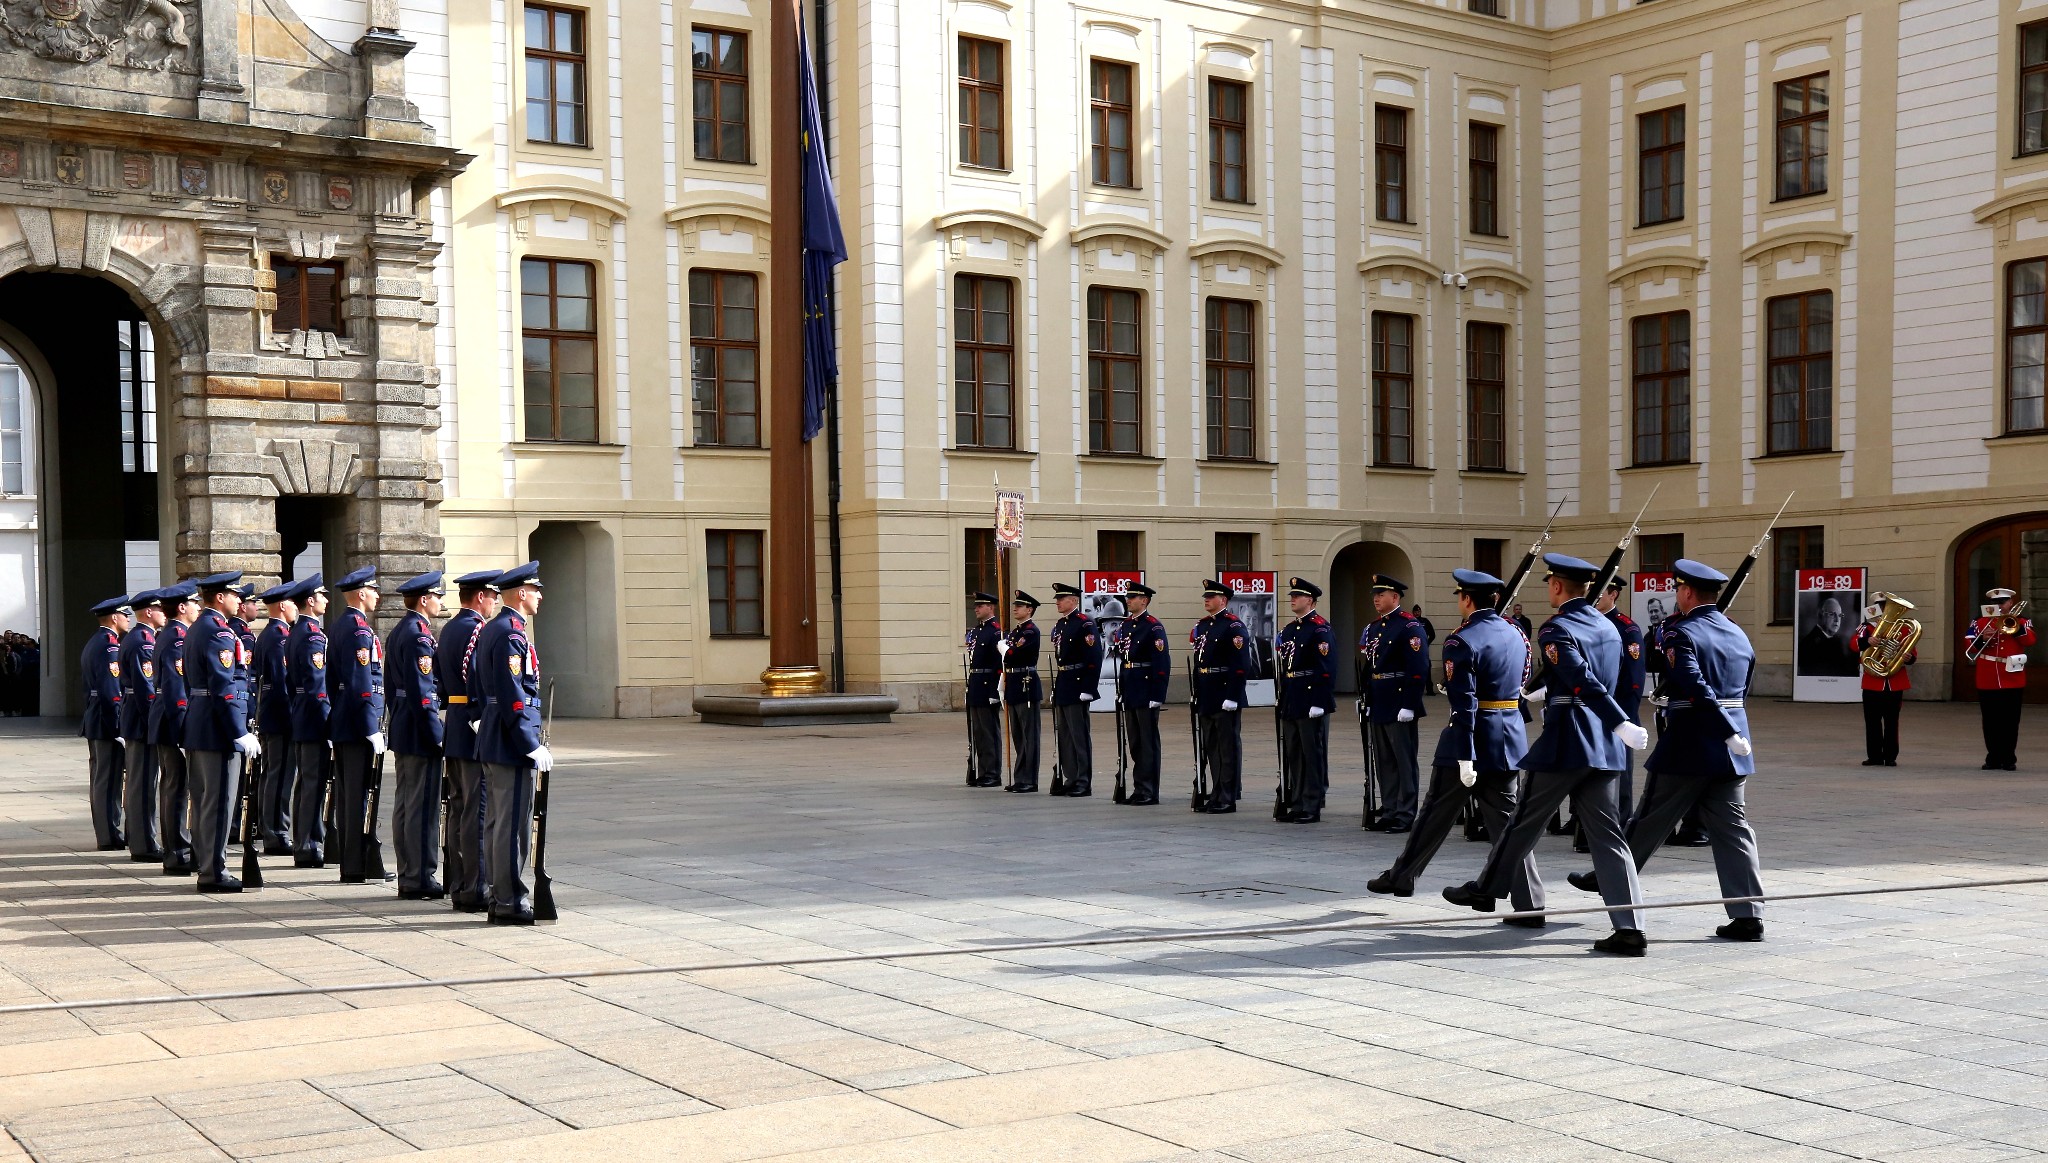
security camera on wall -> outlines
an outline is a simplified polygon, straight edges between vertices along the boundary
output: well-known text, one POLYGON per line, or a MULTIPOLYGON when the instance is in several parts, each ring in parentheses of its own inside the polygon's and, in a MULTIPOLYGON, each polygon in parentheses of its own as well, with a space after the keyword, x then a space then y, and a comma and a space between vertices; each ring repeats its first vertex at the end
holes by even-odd
POLYGON ((1456 287, 1462 290, 1468 287, 1468 277, 1462 273, 1458 273, 1454 277, 1456 287))

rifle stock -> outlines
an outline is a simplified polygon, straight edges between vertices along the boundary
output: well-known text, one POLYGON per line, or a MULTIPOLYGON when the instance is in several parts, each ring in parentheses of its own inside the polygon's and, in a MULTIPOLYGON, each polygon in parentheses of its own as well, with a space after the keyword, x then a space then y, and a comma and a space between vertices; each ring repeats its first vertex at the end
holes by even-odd
MULTIPOLYGON (((558 915, 552 892, 552 880, 546 868, 546 847, 551 770, 539 772, 534 801, 534 868, 533 913, 535 920, 556 921, 558 915)), ((550 679, 545 699, 547 711, 542 733, 542 747, 548 747, 551 740, 554 709, 554 682, 550 679)))
POLYGON ((383 845, 376 831, 380 812, 387 750, 375 756, 365 819, 363 823, 362 842, 364 849, 363 869, 366 881, 381 882, 391 879, 383 858, 383 845))
POLYGON ((1120 653, 1115 655, 1113 703, 1117 752, 1117 764, 1113 802, 1119 804, 1127 802, 1126 778, 1127 764, 1127 748, 1124 718, 1125 709, 1121 699, 1121 673, 1123 661, 1120 653))
POLYGON ((256 846, 261 797, 258 788, 262 778, 261 758, 259 753, 254 776, 250 771, 251 765, 246 756, 241 756, 243 811, 243 846, 241 878, 245 889, 261 889, 264 883, 256 846))

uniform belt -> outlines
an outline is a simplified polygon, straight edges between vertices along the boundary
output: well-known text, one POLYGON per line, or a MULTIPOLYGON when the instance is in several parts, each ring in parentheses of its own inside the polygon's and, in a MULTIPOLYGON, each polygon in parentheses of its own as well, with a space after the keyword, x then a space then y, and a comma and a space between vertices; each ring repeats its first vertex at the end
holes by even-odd
POLYGON ((1403 679, 1410 677, 1406 672, 1386 672, 1384 673, 1373 673, 1370 677, 1374 680, 1403 679))
POLYGON ((968 673, 976 675, 985 675, 999 673, 994 669, 970 669, 968 673))
POLYGON ((1290 671, 1286 672, 1286 677, 1304 677, 1320 675, 1323 672, 1316 670, 1303 670, 1299 671, 1290 671))
POLYGON ((466 704, 470 701, 467 695, 449 695, 445 697, 446 703, 451 705, 466 704))
POLYGON ((1035 673, 1036 667, 1019 667, 1017 668, 1004 668, 1004 673, 1012 674, 1035 673))
POLYGON ((1078 664, 1065 664, 1058 667, 1062 671, 1084 670, 1089 668, 1087 664, 1078 664))
POLYGON ((1554 696, 1547 701, 1550 706, 1577 706, 1584 705, 1583 700, 1576 696, 1554 696))
POLYGON ((1213 667, 1199 667, 1195 672, 1199 674, 1228 673, 1233 668, 1213 667))
POLYGON ((1745 701, 1740 698, 1710 700, 1702 699, 1678 699, 1670 700, 1666 705, 1670 707, 1703 707, 1715 705, 1725 708, 1739 709, 1743 707, 1745 701))
POLYGON ((1506 700, 1480 700, 1478 704, 1479 709, 1483 711, 1510 711, 1519 709, 1519 700, 1514 699, 1506 700))

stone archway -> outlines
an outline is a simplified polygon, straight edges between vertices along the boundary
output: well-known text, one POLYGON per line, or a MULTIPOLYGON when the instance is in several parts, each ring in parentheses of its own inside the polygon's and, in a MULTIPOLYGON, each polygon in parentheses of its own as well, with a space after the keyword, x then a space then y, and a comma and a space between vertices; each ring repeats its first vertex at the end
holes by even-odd
MULTIPOLYGON (((2012 515, 1974 528, 1957 540, 1953 555, 1953 605, 1949 641, 1958 644, 1953 648, 1951 697, 1962 701, 1976 698, 1975 665, 1963 658, 1962 635, 1978 614, 1985 590, 1997 587, 2011 588, 2029 603, 2027 613, 2039 624, 2048 606, 2048 511, 2012 515)), ((2025 700, 2030 703, 2048 702, 2048 641, 2031 648, 2025 700)), ((1936 631, 1931 620, 1926 631, 1936 631)))
POLYGON ((1329 572, 1330 588, 1325 610, 1348 661, 1338 667, 1337 690, 1346 693, 1355 693, 1357 686, 1351 660, 1356 658, 1358 640, 1374 616, 1371 598, 1371 579, 1375 574, 1384 573, 1400 578, 1413 587, 1420 583, 1413 570, 1413 559, 1406 549, 1387 541, 1367 540, 1345 545, 1335 553, 1329 572))

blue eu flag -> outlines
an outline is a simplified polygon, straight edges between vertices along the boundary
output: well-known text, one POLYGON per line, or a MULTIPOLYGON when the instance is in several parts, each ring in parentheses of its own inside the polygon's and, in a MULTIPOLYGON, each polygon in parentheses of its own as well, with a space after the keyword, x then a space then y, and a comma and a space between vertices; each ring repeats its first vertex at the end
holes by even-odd
POLYGON ((848 258, 824 146, 825 139, 804 22, 799 8, 798 21, 802 151, 802 294, 804 309, 804 441, 812 440, 824 426, 829 392, 833 392, 838 370, 830 307, 833 268, 848 258))

